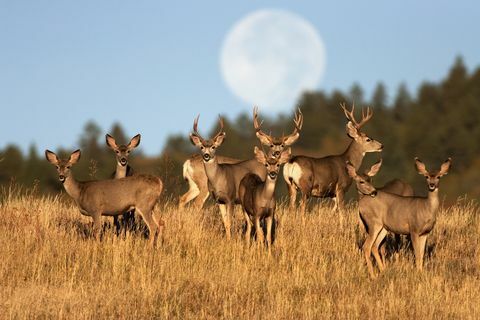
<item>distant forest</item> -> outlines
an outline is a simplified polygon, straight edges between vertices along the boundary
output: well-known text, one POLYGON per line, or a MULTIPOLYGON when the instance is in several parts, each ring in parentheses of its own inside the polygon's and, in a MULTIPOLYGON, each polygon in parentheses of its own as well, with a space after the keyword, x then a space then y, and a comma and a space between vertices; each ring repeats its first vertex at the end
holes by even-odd
MULTIPOLYGON (((290 114, 270 118, 262 114, 264 130, 275 135, 287 134, 293 129, 293 110, 299 105, 304 115, 304 122, 300 138, 293 147, 293 155, 303 154, 317 157, 344 152, 350 141, 345 132, 346 119, 339 105, 345 101, 349 106, 354 100, 358 117, 362 106, 370 106, 374 112, 373 118, 362 130, 373 138, 382 142, 385 147, 382 153, 367 154, 362 167, 369 166, 382 156, 384 165, 373 183, 379 186, 389 179, 399 177, 411 183, 418 194, 426 194, 425 180, 416 173, 413 160, 416 155, 425 162, 429 170, 436 169, 450 155, 453 159, 453 165, 448 176, 441 180, 440 193, 450 203, 463 196, 476 199, 480 197, 480 67, 469 73, 461 58, 457 58, 444 80, 438 83, 423 83, 414 94, 409 93, 405 85, 400 85, 394 97, 389 99, 384 85, 379 82, 370 100, 365 99, 362 88, 355 83, 348 92, 335 91, 328 93, 320 91, 304 93, 290 114)), ((58 192, 62 187, 52 166, 46 162, 42 151, 32 145, 25 156, 16 145, 7 145, 0 153, 0 185, 5 188, 15 183, 29 188, 33 187, 40 193, 58 192)), ((164 196, 175 200, 188 189, 182 178, 182 163, 196 151, 190 142, 188 136, 169 136, 161 154, 155 157, 148 157, 137 151, 133 152, 130 162, 137 172, 151 173, 162 177, 165 185, 164 196)), ((80 163, 74 167, 74 175, 80 180, 109 178, 116 165, 113 152, 105 146, 105 134, 95 122, 88 122, 78 142, 82 153, 80 163)), ((254 134, 251 113, 244 113, 233 119, 225 119, 226 140, 219 150, 219 154, 245 159, 253 157, 253 146, 259 144, 254 134)), ((120 142, 127 142, 131 137, 126 136, 120 124, 114 124, 109 133, 120 142)), ((286 195, 285 182, 280 178, 278 182, 279 193, 286 195)), ((355 187, 352 185, 349 195, 355 195, 355 187)), ((63 150, 64 155, 73 150, 63 150)))

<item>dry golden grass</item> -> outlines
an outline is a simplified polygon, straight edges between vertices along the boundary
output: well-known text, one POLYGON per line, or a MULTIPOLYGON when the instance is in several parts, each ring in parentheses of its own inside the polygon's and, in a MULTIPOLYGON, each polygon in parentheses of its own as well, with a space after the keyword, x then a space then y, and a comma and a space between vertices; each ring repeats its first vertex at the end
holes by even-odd
POLYGON ((5 197, 0 208, 0 319, 43 318, 85 319, 114 318, 248 319, 389 318, 462 318, 480 318, 480 260, 479 245, 480 223, 477 206, 462 202, 439 213, 437 224, 428 241, 428 252, 424 272, 418 273, 413 266, 413 254, 409 248, 401 248, 398 258, 390 257, 386 271, 373 281, 369 279, 363 256, 358 248, 358 243, 363 237, 363 231, 358 232, 356 211, 354 206, 344 215, 333 213, 327 205, 308 214, 305 227, 300 224, 295 213, 282 208, 277 212, 282 224, 270 256, 264 248, 246 248, 241 238, 241 213, 237 210, 234 240, 229 242, 224 239, 220 219, 214 208, 200 212, 193 210, 180 212, 172 205, 158 206, 156 214, 161 213, 166 223, 165 242, 152 252, 142 236, 129 234, 126 238, 116 237, 112 231, 106 231, 101 242, 88 237, 92 219, 81 216, 71 201, 55 197, 39 197, 14 193, 5 197))

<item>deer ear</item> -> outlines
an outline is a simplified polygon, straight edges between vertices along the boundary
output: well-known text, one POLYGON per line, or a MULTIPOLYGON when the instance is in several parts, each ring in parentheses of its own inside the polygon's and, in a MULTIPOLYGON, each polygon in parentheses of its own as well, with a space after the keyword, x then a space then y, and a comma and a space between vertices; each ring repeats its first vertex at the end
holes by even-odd
POLYGON ((112 149, 116 149, 117 147, 116 141, 115 140, 111 135, 107 134, 106 135, 106 142, 107 146, 111 148, 112 149))
POLYGON ((190 136, 190 140, 192 143, 194 145, 200 148, 202 146, 202 142, 201 138, 196 135, 197 134, 191 133, 190 136))
POLYGON ((442 163, 439 174, 439 177, 441 177, 447 174, 450 168, 452 162, 451 158, 449 158, 443 163, 442 163))
POLYGON ((346 165, 347 172, 351 178, 355 178, 357 175, 355 167, 349 162, 347 162, 346 165))
POLYGON ((140 144, 141 136, 142 135, 138 134, 131 139, 127 147, 130 149, 134 149, 135 148, 140 144))
POLYGON ((80 158, 81 154, 80 150, 78 149, 75 151, 71 153, 73 154, 71 154, 69 159, 69 163, 72 165, 78 162, 80 158))
POLYGON ((417 172, 422 175, 427 176, 428 176, 428 172, 424 163, 417 157, 415 157, 415 164, 417 172))
POLYGON ((225 131, 220 133, 214 138, 214 143, 216 147, 218 147, 222 144, 224 139, 226 135, 225 131))
POLYGON ((382 160, 381 158, 378 162, 371 166, 370 170, 366 173, 367 176, 372 177, 376 175, 380 169, 382 164, 382 160))
POLYGON ((359 137, 358 130, 355 126, 351 121, 349 121, 346 126, 347 135, 353 139, 357 139, 359 137))
POLYGON ((256 146, 254 148, 254 154, 257 161, 263 164, 267 163, 266 162, 266 157, 265 153, 256 146))
POLYGON ((286 148, 281 154, 279 160, 279 164, 284 164, 288 162, 291 156, 291 148, 286 148))
POLYGON ((49 150, 45 150, 45 154, 47 161, 48 161, 54 165, 58 165, 59 161, 59 160, 56 154, 53 152, 49 150))

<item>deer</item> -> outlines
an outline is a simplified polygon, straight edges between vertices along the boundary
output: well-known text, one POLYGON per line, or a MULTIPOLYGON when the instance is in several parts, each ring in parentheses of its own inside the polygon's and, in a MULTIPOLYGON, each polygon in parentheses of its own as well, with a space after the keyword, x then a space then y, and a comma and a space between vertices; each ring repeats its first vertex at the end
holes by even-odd
POLYGON ((258 243, 264 243, 264 235, 260 224, 260 220, 264 219, 266 223, 266 228, 267 234, 266 238, 267 246, 270 249, 272 242, 272 228, 276 206, 276 203, 274 195, 276 182, 281 165, 285 164, 289 159, 291 155, 291 148, 283 150, 277 158, 268 156, 255 145, 254 150, 255 160, 265 167, 267 172, 265 181, 255 173, 249 173, 242 178, 239 187, 239 196, 244 213, 247 227, 245 237, 248 246, 249 245, 251 236, 252 224, 256 225, 255 226, 258 243))
MULTIPOLYGON (((384 186, 376 188, 378 190, 406 197, 414 196, 414 191, 412 187, 407 183, 400 179, 394 179, 387 182, 384 186)), ((358 175, 367 182, 372 184, 372 179, 379 171, 384 160, 380 159, 368 169, 365 170, 363 174, 358 175)), ((386 246, 382 244, 380 248, 380 254, 383 262, 385 265, 386 257, 386 246)), ((401 242, 400 234, 395 234, 395 241, 398 246, 401 242)), ((358 191, 359 200, 363 197, 362 193, 358 191)), ((349 164, 347 161, 347 165, 349 164)))
POLYGON ((150 232, 150 246, 152 247, 156 244, 158 236, 163 234, 164 223, 160 217, 158 221, 153 217, 153 210, 163 190, 163 184, 160 178, 150 175, 138 175, 117 179, 85 181, 77 181, 72 174, 71 169, 79 160, 81 155, 80 149, 71 153, 68 159, 61 159, 52 151, 46 149, 45 154, 47 161, 56 167, 59 179, 68 195, 73 199, 78 206, 81 214, 92 217, 93 221, 93 233, 96 238, 101 227, 101 216, 115 216, 134 209, 144 220, 150 232))
POLYGON ((320 158, 305 156, 295 156, 290 159, 288 163, 284 165, 283 172, 284 178, 288 188, 290 201, 290 209, 294 211, 297 191, 300 190, 302 197, 300 203, 300 213, 304 219, 306 208, 306 204, 309 197, 333 198, 335 202, 334 210, 344 210, 344 196, 353 181, 348 175, 346 169, 346 162, 348 161, 354 165, 357 170, 360 167, 365 154, 371 152, 381 152, 384 146, 378 141, 372 139, 360 130, 371 118, 374 115, 370 108, 362 109, 362 120, 358 123, 354 116, 354 104, 351 110, 347 109, 344 103, 341 107, 347 119, 346 131, 348 136, 353 140, 342 154, 328 156, 320 158))
MULTIPOLYGON (((124 178, 128 176, 133 176, 134 172, 133 168, 128 164, 128 158, 133 149, 137 148, 140 143, 141 138, 140 134, 135 135, 130 141, 127 145, 122 144, 117 146, 116 140, 110 134, 106 134, 106 142, 107 146, 115 152, 116 160, 117 163, 115 171, 112 175, 112 179, 117 179, 124 178)), ((134 211, 130 211, 122 214, 124 225, 128 226, 131 228, 135 223, 134 211)), ((117 233, 119 233, 121 228, 118 217, 117 215, 113 216, 114 220, 114 224, 116 227, 117 233)))
MULTIPOLYGON (((208 180, 203 163, 202 156, 197 153, 185 161, 183 165, 183 177, 188 182, 189 190, 179 198, 179 209, 183 209, 189 202, 195 199, 195 207, 202 208, 209 195, 208 184, 208 180)), ((269 155, 276 157, 287 147, 291 146, 298 140, 303 123, 303 115, 299 109, 295 113, 293 121, 294 123, 294 128, 292 133, 288 135, 279 137, 275 137, 270 134, 266 134, 261 128, 263 121, 259 121, 258 112, 258 107, 254 107, 253 112, 253 122, 256 136, 264 146, 269 147, 269 155)), ((218 164, 234 164, 243 161, 238 159, 217 155, 218 164)))
POLYGON ((353 165, 347 164, 348 173, 356 183, 357 191, 363 195, 359 201, 359 216, 368 234, 363 246, 363 250, 369 273, 372 278, 376 277, 371 260, 371 254, 373 254, 380 272, 384 270, 385 266, 378 252, 380 246, 388 231, 397 234, 410 235, 414 251, 416 267, 420 272, 423 268, 423 260, 427 237, 434 227, 436 222, 436 217, 439 206, 439 179, 448 173, 452 162, 451 157, 442 163, 438 171, 427 171, 425 164, 420 159, 415 158, 416 171, 427 179, 428 197, 412 196, 405 197, 379 190, 356 173, 356 169, 353 165))

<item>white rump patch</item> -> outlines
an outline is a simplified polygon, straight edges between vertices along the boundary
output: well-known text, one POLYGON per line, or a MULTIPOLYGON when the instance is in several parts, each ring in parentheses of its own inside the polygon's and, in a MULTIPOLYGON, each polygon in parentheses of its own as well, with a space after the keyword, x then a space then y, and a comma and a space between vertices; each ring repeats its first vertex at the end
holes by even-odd
POLYGON ((286 182, 289 186, 291 184, 290 180, 291 181, 298 187, 299 185, 299 181, 302 175, 302 170, 300 166, 295 162, 291 163, 286 163, 284 166, 283 171, 283 175, 286 182))

